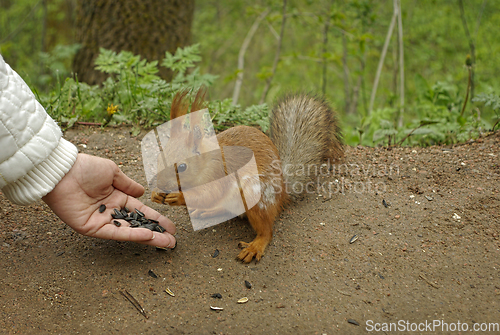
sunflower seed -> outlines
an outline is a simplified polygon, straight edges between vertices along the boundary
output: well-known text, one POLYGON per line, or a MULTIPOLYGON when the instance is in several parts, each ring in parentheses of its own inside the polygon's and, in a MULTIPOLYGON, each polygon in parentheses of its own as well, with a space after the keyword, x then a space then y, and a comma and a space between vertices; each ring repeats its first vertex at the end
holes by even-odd
POLYGON ((106 206, 103 204, 102 203, 99 207, 99 212, 102 213, 106 210, 106 206))
POLYGON ((122 226, 121 225, 121 223, 119 221, 113 220, 114 225, 118 227, 122 226))
POLYGON ((135 209, 136 213, 140 216, 143 217, 145 217, 145 214, 140 211, 137 209, 135 209))
POLYGON ((350 319, 348 319, 347 322, 354 325, 359 326, 359 324, 356 320, 350 319))
POLYGON ((355 235, 350 239, 349 243, 351 244, 358 240, 358 235, 355 235))
POLYGON ((245 285, 247 289, 251 289, 252 285, 249 281, 245 280, 245 285))
MULTIPOLYGON (((136 227, 140 228, 144 228, 148 229, 152 231, 156 230, 156 224, 152 223, 148 223, 146 224, 142 224, 136 227)), ((134 221, 131 222, 138 222, 134 220, 134 221)))
POLYGON ((149 270, 148 273, 151 277, 155 278, 155 279, 159 277, 151 270, 149 270))
POLYGON ((170 296, 175 297, 175 294, 168 288, 164 290, 166 291, 165 292, 170 295, 170 296))
POLYGON ((134 227, 138 227, 142 225, 141 222, 135 220, 131 220, 133 221, 130 221, 131 226, 134 227))
POLYGON ((157 224, 155 224, 155 229, 153 230, 157 230, 155 231, 162 233, 166 231, 167 230, 163 227, 157 224))
POLYGON ((216 258, 219 254, 219 250, 217 249, 216 249, 213 254, 212 257, 212 258, 216 258))
POLYGON ((116 219, 124 219, 125 217, 121 212, 116 209, 114 209, 114 214, 111 214, 112 217, 116 219))

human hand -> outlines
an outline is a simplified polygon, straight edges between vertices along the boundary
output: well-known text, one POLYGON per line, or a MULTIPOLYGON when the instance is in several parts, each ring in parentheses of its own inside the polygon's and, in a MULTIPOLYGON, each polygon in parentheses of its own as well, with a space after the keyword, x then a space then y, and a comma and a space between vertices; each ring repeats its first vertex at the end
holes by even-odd
POLYGON ((144 187, 126 176, 115 163, 110 160, 84 154, 78 154, 76 161, 71 169, 48 195, 42 198, 47 204, 63 221, 80 234, 105 239, 109 239, 121 241, 130 241, 160 247, 174 248, 177 243, 173 235, 176 227, 170 220, 136 199, 144 193, 144 187), (163 233, 154 232, 145 228, 130 228, 127 222, 121 220, 122 224, 119 228, 113 224, 111 214, 114 208, 118 209, 126 207, 131 210, 138 209, 145 214, 145 218, 157 220, 161 226, 167 230, 163 233), (106 211, 102 213, 98 212, 101 204, 106 205, 106 211))

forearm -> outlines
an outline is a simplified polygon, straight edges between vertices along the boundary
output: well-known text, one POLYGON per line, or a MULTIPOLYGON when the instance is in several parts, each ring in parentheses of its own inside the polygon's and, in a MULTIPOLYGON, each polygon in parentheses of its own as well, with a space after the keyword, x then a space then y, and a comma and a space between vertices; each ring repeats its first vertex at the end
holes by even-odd
POLYGON ((70 169, 76 160, 77 150, 75 146, 62 138, 62 132, 55 122, 47 114, 24 81, 8 66, 0 55, 0 187, 8 199, 17 204, 26 205, 39 199, 51 191, 70 169))

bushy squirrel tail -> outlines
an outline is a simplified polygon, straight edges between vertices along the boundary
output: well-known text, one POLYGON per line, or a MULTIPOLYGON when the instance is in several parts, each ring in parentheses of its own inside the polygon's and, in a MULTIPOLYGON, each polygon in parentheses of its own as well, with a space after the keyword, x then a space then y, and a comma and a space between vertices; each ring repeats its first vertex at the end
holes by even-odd
POLYGON ((341 160, 344 154, 343 140, 336 115, 323 98, 308 94, 292 94, 286 96, 279 101, 273 109, 270 119, 270 138, 276 146, 280 155, 284 179, 288 189, 294 194, 301 193, 305 188, 305 184, 315 177, 311 173, 318 171, 321 164, 327 162, 333 164, 341 160))

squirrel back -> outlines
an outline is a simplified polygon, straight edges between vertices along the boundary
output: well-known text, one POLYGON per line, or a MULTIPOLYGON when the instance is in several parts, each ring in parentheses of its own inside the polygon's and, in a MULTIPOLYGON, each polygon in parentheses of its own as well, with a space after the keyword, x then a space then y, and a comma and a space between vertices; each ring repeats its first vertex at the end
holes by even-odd
POLYGON ((333 111, 323 99, 309 94, 292 94, 282 98, 273 109, 270 119, 270 138, 278 150, 280 156, 284 181, 288 185, 288 189, 298 193, 294 185, 302 185, 298 189, 303 190, 303 185, 313 177, 307 174, 311 165, 315 166, 327 161, 332 163, 342 159, 344 154, 343 142, 337 119, 333 111))

